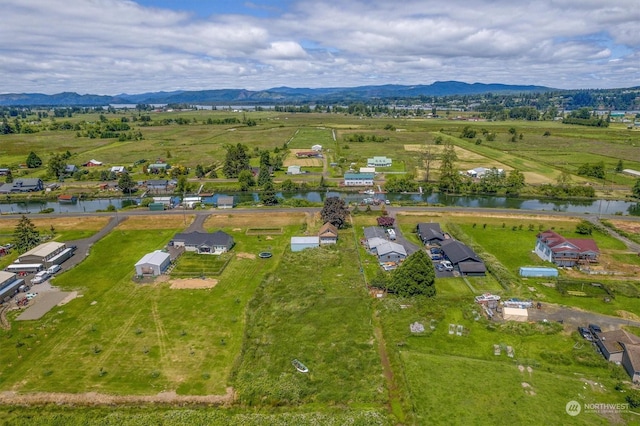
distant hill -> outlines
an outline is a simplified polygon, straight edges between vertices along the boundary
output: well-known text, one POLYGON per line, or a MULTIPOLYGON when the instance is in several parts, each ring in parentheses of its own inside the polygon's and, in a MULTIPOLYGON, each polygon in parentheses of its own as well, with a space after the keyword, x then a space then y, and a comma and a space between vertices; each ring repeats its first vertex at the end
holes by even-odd
POLYGON ((453 81, 447 81, 424 85, 391 85, 327 88, 297 88, 281 87, 258 91, 252 91, 241 89, 229 89, 188 91, 156 92, 137 94, 122 94, 114 96, 94 95, 89 94, 85 95, 69 92, 50 95, 36 93, 0 94, 0 106, 104 106, 110 104, 150 104, 169 103, 210 104, 277 104, 315 102, 342 102, 365 101, 378 98, 393 99, 427 96, 474 95, 485 93, 515 93, 555 91, 556 89, 540 86, 535 86, 475 83, 471 84, 453 81))

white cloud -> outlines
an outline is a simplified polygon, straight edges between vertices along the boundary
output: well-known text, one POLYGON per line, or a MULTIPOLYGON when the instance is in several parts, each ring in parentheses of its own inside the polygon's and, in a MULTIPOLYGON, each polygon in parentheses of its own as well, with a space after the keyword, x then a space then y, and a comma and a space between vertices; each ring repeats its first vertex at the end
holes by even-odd
POLYGON ((277 8, 270 8, 269 18, 246 15, 213 15, 206 19, 188 12, 144 7, 128 0, 4 0, 0 20, 0 55, 0 92, 45 92, 71 91, 112 94, 162 90, 229 88, 262 89, 281 85, 310 87, 397 83, 406 84, 427 84, 437 80, 452 80, 544 85, 563 88, 637 86, 640 34, 638 0, 617 0, 613 5, 599 0, 545 0, 521 2, 502 0, 461 0, 441 1, 407 0, 392 3, 386 0, 295 1, 287 11, 277 16, 277 8))

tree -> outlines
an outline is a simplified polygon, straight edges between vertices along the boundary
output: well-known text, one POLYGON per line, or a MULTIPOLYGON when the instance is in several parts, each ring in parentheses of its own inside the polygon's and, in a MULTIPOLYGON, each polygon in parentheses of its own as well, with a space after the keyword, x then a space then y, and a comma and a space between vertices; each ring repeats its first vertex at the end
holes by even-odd
POLYGON ((181 193, 185 193, 190 192, 191 188, 191 184, 188 181, 186 176, 182 175, 178 179, 176 187, 176 192, 181 193))
POLYGON ((377 220, 378 226, 385 227, 392 227, 394 224, 395 220, 393 217, 387 216, 381 216, 377 218, 377 220))
POLYGON ((118 186, 123 193, 131 194, 136 186, 136 184, 128 173, 122 173, 118 181, 118 186))
POLYGON ((34 224, 24 214, 14 229, 13 242, 15 248, 19 253, 23 253, 38 245, 40 242, 40 235, 34 224))
POLYGON ((201 164, 197 164, 195 170, 195 176, 200 179, 204 177, 205 176, 205 172, 203 167, 201 164))
POLYGON ((250 187, 256 186, 255 185, 255 180, 253 174, 250 170, 245 170, 247 169, 239 171, 238 179, 242 191, 248 191, 250 187))
POLYGON ((576 229, 575 232, 582 235, 591 235, 594 229, 594 225, 586 220, 582 220, 579 224, 576 225, 576 229))
POLYGON ((460 175, 455 166, 455 162, 458 158, 453 146, 449 141, 445 145, 441 158, 440 175, 439 186, 440 190, 450 193, 458 192, 461 182, 460 175))
POLYGON ((272 182, 269 181, 264 185, 263 190, 260 194, 260 199, 263 204, 269 206, 278 204, 278 200, 274 186, 272 182))
POLYGON ((423 181, 428 182, 430 178, 430 173, 431 163, 434 159, 435 157, 433 153, 432 152, 430 147, 428 147, 422 151, 422 159, 425 166, 425 177, 423 181))
POLYGON ((26 162, 28 168, 37 168, 41 166, 42 164, 42 160, 32 151, 31 151, 28 156, 26 162))
POLYGON ((343 228, 346 224, 346 219, 349 214, 349 211, 344 200, 338 197, 327 197, 324 202, 324 206, 320 214, 324 223, 328 222, 339 228, 343 228))
POLYGON ((640 198, 640 179, 637 179, 632 189, 632 193, 634 197, 639 198, 640 198))
POLYGON ((624 165, 622 160, 620 159, 617 164, 615 168, 615 172, 620 173, 624 170, 624 165))
POLYGON ((391 292, 404 297, 409 297, 419 295, 424 295, 430 297, 434 296, 436 292, 434 284, 435 282, 435 272, 432 261, 429 258, 424 250, 418 250, 408 257, 393 274, 388 290, 391 292))
POLYGON ((247 147, 239 143, 236 145, 226 145, 225 148, 227 152, 223 168, 223 173, 226 178, 235 178, 239 177, 241 171, 250 169, 249 161, 249 157, 247 153, 247 147))
POLYGON ((505 181, 506 193, 510 195, 518 194, 521 189, 525 186, 525 178, 522 172, 517 169, 512 169, 514 170, 510 171, 505 181))
POLYGON ((64 176, 66 167, 66 162, 64 156, 60 154, 54 154, 49 160, 47 167, 49 174, 54 177, 57 178, 64 176))

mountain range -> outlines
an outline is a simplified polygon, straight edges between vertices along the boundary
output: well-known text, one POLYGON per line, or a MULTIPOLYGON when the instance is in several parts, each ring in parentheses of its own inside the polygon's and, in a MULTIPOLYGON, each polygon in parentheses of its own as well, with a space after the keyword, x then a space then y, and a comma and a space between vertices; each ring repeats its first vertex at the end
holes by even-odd
POLYGON ((426 96, 476 95, 486 93, 523 93, 556 91, 556 89, 541 86, 470 83, 447 81, 424 85, 389 85, 325 88, 298 88, 280 87, 256 91, 240 89, 224 89, 191 91, 153 92, 137 94, 121 94, 113 96, 88 94, 81 95, 74 92, 65 92, 51 95, 36 93, 18 93, 0 94, 0 106, 105 106, 111 104, 159 104, 176 103, 221 105, 234 104, 293 104, 315 102, 323 103, 365 101, 376 99, 392 99, 415 98, 426 96))

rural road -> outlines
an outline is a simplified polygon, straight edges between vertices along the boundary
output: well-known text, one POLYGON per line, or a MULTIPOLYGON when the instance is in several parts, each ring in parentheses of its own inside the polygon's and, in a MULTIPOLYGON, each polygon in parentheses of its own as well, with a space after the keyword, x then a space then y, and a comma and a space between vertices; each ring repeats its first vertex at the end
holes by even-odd
POLYGON ((535 321, 540 321, 544 320, 553 321, 562 321, 566 324, 573 325, 574 327, 585 326, 589 324, 597 324, 605 331, 618 329, 622 326, 631 326, 640 327, 640 321, 637 321, 595 313, 574 308, 552 304, 543 303, 541 309, 529 308, 529 319, 535 321))

